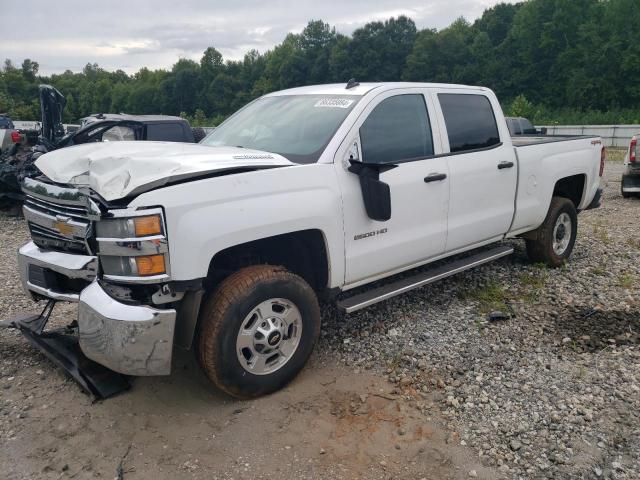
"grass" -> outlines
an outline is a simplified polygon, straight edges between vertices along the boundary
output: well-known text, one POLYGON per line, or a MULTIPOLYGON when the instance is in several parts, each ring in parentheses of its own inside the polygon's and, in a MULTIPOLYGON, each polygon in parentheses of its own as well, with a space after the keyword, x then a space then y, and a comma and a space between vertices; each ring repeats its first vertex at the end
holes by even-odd
POLYGON ((463 292, 458 295, 461 300, 470 300, 478 303, 477 309, 479 313, 485 315, 491 312, 498 311, 505 313, 513 312, 512 301, 523 301, 527 303, 535 303, 540 297, 546 287, 549 275, 546 265, 542 264, 536 264, 536 268, 531 272, 522 273, 518 278, 518 293, 509 290, 494 280, 482 286, 463 292))
POLYGON ((591 269, 591 273, 594 275, 601 276, 605 276, 606 274, 606 269, 602 266, 596 266, 598 267, 594 267, 591 269))
POLYGON ((511 309, 507 306, 508 296, 506 290, 496 282, 493 281, 484 286, 476 288, 468 291, 461 295, 461 299, 466 300, 472 300, 478 302, 478 309, 480 313, 487 314, 493 311, 500 311, 505 312, 511 309))
POLYGON ((606 150, 606 161, 613 163, 622 163, 627 152, 627 148, 608 147, 606 150))
POLYGON ((618 285, 623 288, 629 288, 636 284, 637 282, 636 276, 632 274, 621 274, 618 280, 618 285))
POLYGON ((593 227, 593 232, 597 239, 604 245, 608 245, 613 241, 609 235, 607 227, 601 224, 597 223, 593 227))
POLYGON ((636 249, 640 249, 640 240, 639 240, 635 238, 628 238, 627 240, 627 244, 632 247, 636 249))
POLYGON ((521 274, 519 280, 520 286, 526 290, 522 298, 522 299, 528 303, 534 303, 540 296, 546 285, 548 278, 548 273, 544 264, 536 271, 531 273, 525 273, 521 274))

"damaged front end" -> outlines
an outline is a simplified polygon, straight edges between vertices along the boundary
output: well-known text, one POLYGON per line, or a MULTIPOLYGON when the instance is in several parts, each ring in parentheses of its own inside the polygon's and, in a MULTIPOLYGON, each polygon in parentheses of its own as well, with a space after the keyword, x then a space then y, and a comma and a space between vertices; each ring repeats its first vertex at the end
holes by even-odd
POLYGON ((108 209, 91 196, 89 191, 56 185, 40 177, 25 179, 24 187, 25 199, 23 211, 33 240, 20 248, 18 256, 21 279, 25 292, 35 300, 47 299, 48 305, 41 314, 19 317, 2 322, 2 326, 19 329, 29 341, 65 370, 88 392, 101 399, 129 387, 125 375, 165 375, 170 373, 178 301, 185 293, 170 292, 165 283, 169 280, 168 249, 162 209, 108 209), (44 329, 56 301, 78 302, 78 317, 67 327, 52 332, 44 329), (153 224, 144 231, 137 231, 137 218, 151 219, 153 224), (167 267, 146 270, 148 259, 167 267), (155 293, 156 307, 149 297, 155 293))
POLYGON ((24 200, 20 185, 25 178, 35 177, 41 173, 35 165, 35 161, 45 153, 75 145, 102 141, 103 135, 109 130, 119 127, 125 127, 135 141, 143 138, 144 125, 138 121, 126 119, 105 119, 89 123, 71 133, 65 133, 63 122, 63 114, 66 103, 65 97, 56 89, 49 85, 39 85, 39 93, 41 112, 41 126, 36 145, 30 148, 16 145, 9 151, 0 156, 0 209, 10 209, 24 200))

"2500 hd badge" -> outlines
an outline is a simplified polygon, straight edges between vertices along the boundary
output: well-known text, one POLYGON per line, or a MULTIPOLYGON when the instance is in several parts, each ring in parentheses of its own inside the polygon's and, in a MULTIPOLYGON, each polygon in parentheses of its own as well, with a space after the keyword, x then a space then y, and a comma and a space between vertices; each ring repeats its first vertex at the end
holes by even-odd
POLYGON ((365 233, 356 235, 354 236, 354 240, 358 240, 383 234, 387 233, 388 229, 387 228, 383 228, 378 230, 365 233))

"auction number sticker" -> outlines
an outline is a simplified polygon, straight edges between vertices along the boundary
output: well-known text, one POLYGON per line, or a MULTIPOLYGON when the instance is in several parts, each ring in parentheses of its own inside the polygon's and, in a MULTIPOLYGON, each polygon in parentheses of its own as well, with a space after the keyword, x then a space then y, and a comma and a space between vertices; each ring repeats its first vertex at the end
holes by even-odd
POLYGON ((324 98, 319 100, 315 103, 314 107, 319 107, 340 108, 349 108, 354 100, 341 98, 324 98))

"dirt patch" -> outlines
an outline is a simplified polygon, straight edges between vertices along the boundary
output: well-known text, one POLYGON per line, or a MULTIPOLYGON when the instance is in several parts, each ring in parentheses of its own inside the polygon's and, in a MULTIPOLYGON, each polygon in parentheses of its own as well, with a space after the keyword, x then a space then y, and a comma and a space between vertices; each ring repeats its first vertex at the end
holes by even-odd
POLYGON ((390 384, 379 376, 351 372, 315 357, 312 363, 292 385, 271 396, 248 402, 234 401, 212 388, 189 353, 178 353, 171 377, 136 379, 131 391, 106 401, 94 403, 57 369, 16 335, 3 334, 0 353, 6 360, 7 374, 2 376, 0 413, 6 426, 0 441, 1 470, 8 479, 69 478, 117 478, 120 467, 124 479, 273 478, 405 478, 409 479, 430 478, 447 479, 468 478, 469 470, 476 470, 480 478, 494 478, 493 473, 482 468, 465 449, 452 440, 457 435, 441 427, 435 406, 430 419, 415 407, 415 401, 410 397, 392 394, 390 384))

